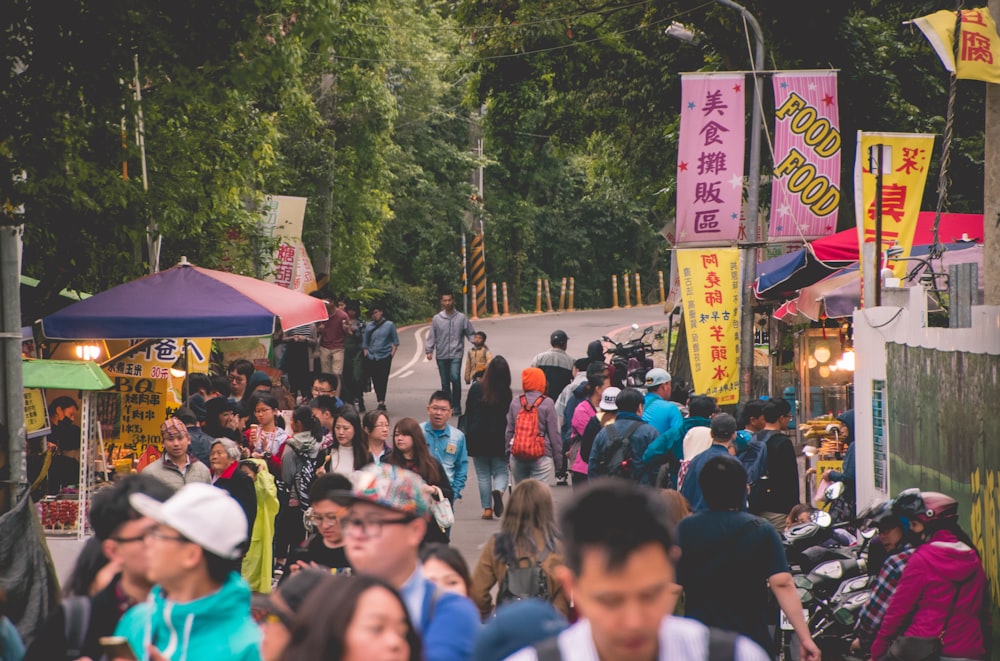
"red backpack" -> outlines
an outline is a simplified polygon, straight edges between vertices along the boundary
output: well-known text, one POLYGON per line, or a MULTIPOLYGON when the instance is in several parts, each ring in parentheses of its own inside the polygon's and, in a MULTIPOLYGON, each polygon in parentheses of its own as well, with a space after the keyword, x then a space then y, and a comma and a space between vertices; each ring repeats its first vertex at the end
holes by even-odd
POLYGON ((544 395, 539 396, 532 407, 528 405, 525 395, 520 395, 521 408, 516 417, 515 427, 511 445, 511 455, 517 459, 525 461, 534 461, 545 455, 545 437, 540 433, 537 408, 545 397, 544 395))

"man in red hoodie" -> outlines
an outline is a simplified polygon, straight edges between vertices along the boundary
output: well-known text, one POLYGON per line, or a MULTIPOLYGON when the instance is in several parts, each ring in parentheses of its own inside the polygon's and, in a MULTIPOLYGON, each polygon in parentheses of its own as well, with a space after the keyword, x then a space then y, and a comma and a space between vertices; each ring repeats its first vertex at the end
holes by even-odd
POLYGON ((937 492, 922 492, 910 488, 896 498, 894 512, 910 520, 910 530, 924 541, 908 561, 887 609, 872 649, 872 659, 881 659, 892 649, 891 645, 902 637, 941 638, 941 657, 975 660, 988 659, 985 644, 989 636, 990 622, 985 600, 987 585, 986 577, 976 550, 963 540, 968 538, 959 528, 957 520, 958 504, 955 499, 937 492))

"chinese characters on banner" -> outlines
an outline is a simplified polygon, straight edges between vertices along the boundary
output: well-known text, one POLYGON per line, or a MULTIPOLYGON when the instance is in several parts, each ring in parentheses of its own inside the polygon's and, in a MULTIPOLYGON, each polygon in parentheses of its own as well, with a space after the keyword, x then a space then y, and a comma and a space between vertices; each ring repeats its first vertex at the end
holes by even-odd
MULTIPOLYGON (((859 131, 855 170, 855 210, 858 221, 859 244, 875 242, 876 229, 876 175, 869 162, 869 149, 876 145, 883 145, 882 154, 882 251, 896 243, 903 249, 902 258, 910 255, 935 136, 928 134, 872 133, 859 131)), ((873 266, 862 259, 861 267, 862 279, 867 278, 873 266)), ((897 278, 905 273, 906 262, 897 262, 895 269, 897 278)))
POLYGON ((26 437, 30 439, 49 434, 50 429, 45 398, 43 390, 34 388, 24 388, 24 417, 26 437))
POLYGON ((738 248, 679 249, 675 253, 680 275, 689 354, 695 390, 699 393, 715 397, 720 405, 737 403, 739 396, 739 310, 740 252, 738 248))
POLYGON ((96 394, 98 415, 102 425, 102 433, 106 441, 122 449, 131 449, 136 457, 150 445, 161 448, 160 427, 167 415, 167 380, 163 379, 109 375, 114 385, 108 390, 96 394))
POLYGON ((745 227, 740 223, 743 182, 745 119, 745 78, 743 74, 720 73, 716 74, 682 74, 682 100, 677 175, 677 208, 676 245, 719 245, 745 239, 745 227))
MULTIPOLYGON (((994 20, 986 6, 978 9, 962 10, 960 34, 960 42, 957 78, 977 80, 994 83, 1000 83, 1000 40, 994 20)), ((942 61, 947 71, 955 72, 954 42, 956 18, 955 11, 942 10, 912 21, 924 34, 942 61)))
POLYGON ((781 72, 774 74, 773 81, 775 101, 774 176, 772 183, 772 210, 768 234, 770 240, 792 239, 809 240, 829 235, 835 231, 840 200, 840 150, 841 144, 837 97, 837 73, 831 72, 781 72))
MULTIPOLYGON (((155 341, 141 350, 108 364, 105 369, 111 379, 121 376, 164 380, 168 383, 163 387, 167 397, 164 403, 164 416, 159 422, 163 421, 168 410, 172 412, 183 403, 182 391, 184 375, 173 376, 170 369, 182 355, 183 338, 165 338, 155 341)), ((212 339, 188 339, 187 373, 208 373, 212 339)))
POLYGON ((261 230, 264 235, 278 239, 278 246, 275 254, 271 273, 267 280, 286 288, 309 293, 317 289, 316 279, 301 237, 307 198, 283 196, 269 196, 265 204, 264 219, 261 224, 261 230))

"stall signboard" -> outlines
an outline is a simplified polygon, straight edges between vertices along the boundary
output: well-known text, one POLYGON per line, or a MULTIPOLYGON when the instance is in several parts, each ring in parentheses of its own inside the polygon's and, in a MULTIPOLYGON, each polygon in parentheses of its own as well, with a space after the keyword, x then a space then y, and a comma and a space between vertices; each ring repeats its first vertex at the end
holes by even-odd
POLYGON ((714 397, 720 405, 737 403, 739 395, 739 347, 740 323, 739 309, 740 257, 738 248, 702 248, 677 250, 675 254, 678 262, 689 353, 694 385, 697 392, 714 397))
POLYGON ((307 197, 269 196, 265 202, 263 218, 260 227, 262 234, 277 241, 277 247, 274 257, 273 269, 266 279, 283 287, 306 293, 316 292, 317 286, 315 274, 301 237, 307 201, 307 197))
POLYGON ((110 374, 113 384, 109 390, 96 394, 99 420, 101 420, 103 437, 107 443, 116 445, 120 449, 130 450, 137 457, 150 445, 160 448, 161 443, 160 428, 168 413, 167 380, 148 377, 134 377, 110 374))
MULTIPOLYGON (((171 369, 182 355, 184 344, 184 338, 166 338, 155 341, 143 349, 105 366, 105 371, 113 379, 119 376, 164 380, 167 384, 165 388, 167 403, 171 410, 175 409, 183 403, 182 391, 184 376, 174 377, 171 373, 171 369)), ((193 373, 208 373, 212 340, 205 338, 187 340, 188 354, 187 371, 193 373)))
POLYGON ((31 439, 50 434, 50 427, 44 391, 36 388, 24 388, 24 416, 27 438, 31 439))

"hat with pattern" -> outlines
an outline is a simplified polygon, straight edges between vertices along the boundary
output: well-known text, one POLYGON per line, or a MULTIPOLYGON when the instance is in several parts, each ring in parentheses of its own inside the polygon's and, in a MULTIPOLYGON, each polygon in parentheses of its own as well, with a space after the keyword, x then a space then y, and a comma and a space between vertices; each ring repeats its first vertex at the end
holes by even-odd
POLYGON ((181 437, 189 435, 188 434, 186 426, 179 418, 171 416, 161 425, 161 437, 165 438, 177 436, 181 437))
POLYGON ((347 500, 355 502, 368 502, 385 508, 419 517, 425 517, 429 511, 429 503, 422 489, 427 484, 416 472, 384 463, 379 465, 370 464, 352 475, 352 491, 347 500))

